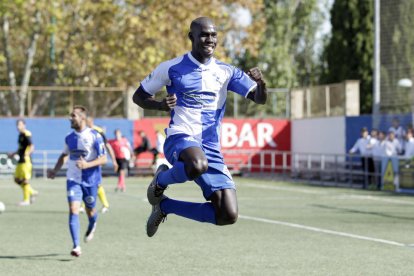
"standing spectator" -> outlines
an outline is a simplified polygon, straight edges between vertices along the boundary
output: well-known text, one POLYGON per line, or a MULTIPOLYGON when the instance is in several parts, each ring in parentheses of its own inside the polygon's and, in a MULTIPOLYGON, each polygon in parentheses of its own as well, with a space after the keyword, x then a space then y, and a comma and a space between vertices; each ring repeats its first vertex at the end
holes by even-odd
POLYGON ((162 153, 164 153, 163 146, 164 148, 164 143, 166 138, 165 137, 161 132, 157 130, 156 133, 156 147, 151 150, 153 154, 153 165, 155 165, 159 154, 162 153))
POLYGON ((412 129, 408 129, 406 135, 407 141, 406 139, 405 148, 405 153, 404 155, 406 159, 410 159, 414 157, 414 142, 413 131, 412 129))
POLYGON ((397 139, 401 147, 402 147, 400 152, 397 154, 401 154, 403 153, 402 150, 404 146, 405 132, 404 128, 400 125, 400 122, 398 118, 396 116, 392 121, 392 125, 389 129, 388 132, 393 132, 395 136, 395 139, 397 139))
POLYGON ((374 165, 375 177, 378 191, 381 187, 381 180, 382 160, 383 156, 385 156, 385 141, 386 137, 385 132, 381 131, 380 131, 378 135, 378 137, 377 142, 373 145, 372 149, 372 153, 374 165))
POLYGON ((372 156, 372 151, 370 147, 369 148, 371 138, 368 133, 368 129, 364 126, 361 130, 361 136, 356 142, 349 152, 351 154, 357 153, 358 151, 361 156, 361 162, 363 173, 366 177, 368 174, 368 179, 371 179, 374 172, 374 166, 372 156))
POLYGON ((401 145, 398 139, 397 140, 395 134, 393 131, 389 131, 388 136, 385 143, 385 155, 389 157, 397 156, 401 151, 401 145))
POLYGON ((120 191, 125 192, 126 188, 125 184, 125 180, 126 170, 128 169, 129 163, 128 159, 132 154, 132 149, 130 144, 128 140, 124 137, 119 129, 115 129, 115 139, 110 140, 108 141, 114 151, 117 164, 118 164, 118 184, 114 191, 120 191))

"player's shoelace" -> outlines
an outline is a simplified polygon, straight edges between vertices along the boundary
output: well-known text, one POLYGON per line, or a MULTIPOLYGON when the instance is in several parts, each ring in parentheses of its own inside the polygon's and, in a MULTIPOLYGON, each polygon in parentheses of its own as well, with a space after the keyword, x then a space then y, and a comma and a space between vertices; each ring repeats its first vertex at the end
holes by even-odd
POLYGON ((168 187, 164 188, 163 188, 157 184, 155 184, 154 192, 154 196, 157 197, 163 196, 162 195, 167 188, 168 187))
POLYGON ((167 215, 163 214, 160 210, 160 214, 162 214, 156 219, 154 224, 156 225, 154 226, 158 226, 162 223, 167 220, 167 215))

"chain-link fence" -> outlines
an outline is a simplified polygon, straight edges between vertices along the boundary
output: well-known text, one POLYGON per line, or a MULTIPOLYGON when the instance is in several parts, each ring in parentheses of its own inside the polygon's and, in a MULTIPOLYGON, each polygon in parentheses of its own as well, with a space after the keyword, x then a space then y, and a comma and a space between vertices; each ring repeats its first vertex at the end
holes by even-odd
POLYGON ((380 38, 380 86, 380 113, 393 113, 398 114, 412 112, 414 88, 413 84, 414 78, 414 1, 410 0, 379 0, 380 8, 379 16, 380 26, 379 36, 380 38))

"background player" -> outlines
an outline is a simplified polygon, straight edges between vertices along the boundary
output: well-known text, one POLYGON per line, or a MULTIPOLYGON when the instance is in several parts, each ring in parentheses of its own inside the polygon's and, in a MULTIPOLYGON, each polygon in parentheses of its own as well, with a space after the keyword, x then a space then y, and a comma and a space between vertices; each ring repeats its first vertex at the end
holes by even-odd
POLYGON ((32 170, 31 155, 34 150, 34 146, 32 140, 32 135, 30 131, 26 129, 26 125, 24 119, 18 119, 16 123, 17 129, 19 133, 18 140, 18 148, 16 152, 9 154, 9 158, 13 157, 16 153, 19 157, 18 164, 17 164, 14 177, 15 184, 19 184, 23 191, 23 201, 18 204, 20 206, 27 206, 34 202, 36 196, 39 193, 33 189, 29 183, 32 175, 32 170))
POLYGON ((115 191, 120 191, 125 192, 126 188, 125 184, 125 180, 126 170, 128 169, 129 161, 128 157, 133 156, 132 148, 128 140, 124 137, 123 137, 121 132, 118 128, 114 133, 116 138, 108 141, 112 148, 113 148, 118 166, 118 183, 115 191))
POLYGON ((85 107, 81 106, 75 106, 70 116, 71 127, 75 130, 65 137, 65 148, 63 152, 60 156, 53 170, 48 171, 48 177, 53 179, 64 163, 65 159, 69 154, 67 176, 67 194, 69 205, 69 226, 73 244, 73 248, 70 255, 79 257, 81 254, 79 235, 80 230, 79 219, 79 212, 81 201, 85 201, 86 211, 89 219, 89 223, 85 237, 85 242, 89 242, 93 237, 96 228, 97 214, 95 210, 96 198, 98 186, 101 182, 101 166, 107 162, 105 147, 102 137, 98 132, 87 127, 86 123, 87 111, 85 107))
MULTIPOLYGON (((118 170, 118 164, 117 164, 114 152, 107 140, 104 129, 100 127, 95 125, 94 122, 93 117, 89 116, 88 117, 86 121, 88 127, 93 129, 97 131, 102 137, 107 150, 111 158, 114 170, 116 173, 118 170)), ((100 183, 98 189, 98 197, 101 202, 103 206, 101 211, 102 213, 106 213, 109 209, 109 204, 104 187, 103 187, 102 183, 100 183)), ((84 212, 84 204, 82 203, 81 207, 80 212, 84 212)))
POLYGON ((237 197, 233 180, 224 162, 220 151, 219 132, 221 121, 224 114, 227 91, 230 90, 259 104, 264 104, 267 98, 267 94, 261 71, 257 68, 250 69, 248 74, 234 67, 214 59, 213 54, 217 44, 217 31, 211 19, 203 17, 194 20, 191 24, 188 36, 192 44, 191 52, 160 64, 147 78, 143 80, 133 97, 134 102, 143 108, 170 111, 172 108, 170 125, 166 130, 167 137, 164 147, 164 155, 173 166, 170 170, 166 165, 161 165, 158 169, 153 180, 148 188, 147 195, 149 201, 153 206, 151 214, 147 222, 147 236, 153 236, 166 215, 171 213, 201 222, 206 222, 218 225, 232 224, 236 222, 238 215, 237 197), (167 198, 163 194, 164 189, 171 184, 185 182, 192 179, 201 187, 204 196, 208 202, 202 203, 196 203, 180 201, 167 198), (165 86, 169 95, 161 101, 156 101, 153 95, 165 86))

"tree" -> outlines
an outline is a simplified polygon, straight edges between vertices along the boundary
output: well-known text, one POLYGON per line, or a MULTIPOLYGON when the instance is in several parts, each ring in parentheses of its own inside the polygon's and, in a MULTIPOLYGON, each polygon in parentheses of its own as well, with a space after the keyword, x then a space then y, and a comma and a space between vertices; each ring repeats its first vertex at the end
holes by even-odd
POLYGON ((414 37, 413 33, 414 23, 414 1, 393 0, 395 1, 386 0, 388 1, 381 1, 380 24, 381 36, 381 83, 380 87, 381 91, 381 112, 390 113, 405 113, 410 112, 413 104, 413 88, 399 87, 398 82, 400 79, 409 78, 414 82, 414 37))
POLYGON ((341 82, 348 79, 353 79, 360 80, 360 107, 361 113, 370 113, 372 108, 373 66, 373 47, 374 37, 373 14, 374 6, 372 0, 361 1, 357 0, 350 0, 348 1, 335 1, 332 7, 331 12, 332 36, 325 49, 324 56, 324 71, 321 80, 324 83, 332 83, 341 82))
MULTIPOLYGON (((236 53, 247 50, 254 55, 258 53, 260 30, 263 23, 257 15, 261 12, 263 2, 244 0, 211 1, 203 0, 174 0, 162 1, 134 0, 114 1, 110 0, 98 1, 69 0, 55 1, 52 6, 48 0, 37 0, 34 4, 29 1, 17 1, 7 0, 8 4, 2 6, 2 14, 13 14, 13 19, 9 22, 10 32, 7 37, 10 45, 25 45, 14 47, 8 54, 4 42, 0 47, 0 67, 8 67, 8 62, 14 66, 16 84, 28 78, 22 72, 27 67, 33 72, 30 76, 30 85, 86 86, 91 87, 125 87, 129 85, 137 85, 156 65, 165 60, 187 52, 190 48, 190 42, 187 35, 191 20, 200 15, 209 16, 214 20, 219 28, 221 44, 217 52, 218 57, 226 61, 230 61, 230 52, 236 53), (254 19, 251 24, 241 30, 245 33, 239 44, 244 46, 227 51, 225 45, 225 38, 228 32, 236 28, 236 22, 231 18, 229 13, 238 6, 248 9, 254 19), (22 57, 31 44, 33 34, 37 34, 35 41, 39 44, 36 51, 30 56, 34 59, 29 63, 22 57), (40 12, 40 21, 35 21, 36 11, 40 12)), ((118 93, 106 94, 106 97, 98 97, 94 94, 83 92, 78 94, 77 101, 88 105, 94 115, 107 115, 114 109, 119 108, 122 100, 118 93)), ((33 94, 33 114, 46 115, 51 102, 55 101, 55 109, 66 113, 67 96, 52 98, 56 93, 45 92, 33 94)), ((25 104, 24 93, 20 92, 20 101, 25 104)), ((6 80, 0 74, 0 82, 6 80)))
MULTIPOLYGON (((258 65, 262 69, 266 79, 268 87, 285 88, 289 89, 296 86, 307 86, 316 83, 318 79, 318 75, 316 69, 319 63, 318 56, 315 52, 315 45, 316 41, 315 34, 322 22, 322 14, 316 0, 303 1, 299 0, 294 1, 284 0, 264 0, 264 15, 266 19, 266 27, 261 40, 259 57, 256 57, 248 53, 244 56, 239 58, 239 63, 243 68, 247 68, 258 65)), ((272 113, 274 109, 273 93, 268 102, 262 109, 262 113, 277 115, 272 113)), ((285 114, 286 98, 280 98, 276 103, 280 111, 279 116, 285 114)), ((247 110, 247 115, 255 115, 257 108, 250 103, 244 103, 243 110, 247 110)))

